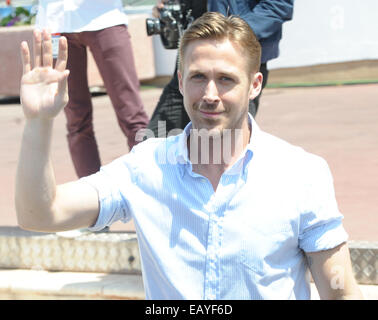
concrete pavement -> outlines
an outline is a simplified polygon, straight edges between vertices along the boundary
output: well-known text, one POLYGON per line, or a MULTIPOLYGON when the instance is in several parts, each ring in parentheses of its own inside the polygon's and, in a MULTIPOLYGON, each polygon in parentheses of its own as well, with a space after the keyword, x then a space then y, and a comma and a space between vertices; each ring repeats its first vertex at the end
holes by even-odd
MULTIPOLYGON (((378 84, 325 87, 265 89, 261 101, 260 110, 256 118, 261 128, 288 141, 325 158, 329 164, 334 177, 336 195, 340 209, 345 217, 344 223, 351 240, 378 240, 378 101, 378 84)), ((0 225, 17 226, 13 198, 16 167, 24 121, 20 104, 2 100, 0 107, 0 225)), ((119 128, 108 95, 93 97, 94 111, 94 125, 102 160, 104 164, 128 152, 127 143, 119 128)), ((60 113, 55 122, 53 144, 53 158, 57 182, 61 183, 76 179, 67 146, 64 114, 60 113)), ((140 91, 147 113, 151 115, 161 94, 161 88, 151 88, 140 91)), ((127 224, 115 223, 111 230, 133 230, 132 223, 127 224)))

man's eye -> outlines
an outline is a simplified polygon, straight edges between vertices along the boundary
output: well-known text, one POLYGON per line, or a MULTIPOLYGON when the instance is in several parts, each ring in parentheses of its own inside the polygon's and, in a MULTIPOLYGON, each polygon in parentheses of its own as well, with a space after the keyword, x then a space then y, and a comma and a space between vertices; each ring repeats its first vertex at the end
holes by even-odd
POLYGON ((194 74, 192 77, 192 79, 204 79, 204 75, 202 74, 194 74))
POLYGON ((226 81, 229 82, 233 81, 233 79, 229 77, 225 76, 223 76, 219 79, 222 81, 226 81))

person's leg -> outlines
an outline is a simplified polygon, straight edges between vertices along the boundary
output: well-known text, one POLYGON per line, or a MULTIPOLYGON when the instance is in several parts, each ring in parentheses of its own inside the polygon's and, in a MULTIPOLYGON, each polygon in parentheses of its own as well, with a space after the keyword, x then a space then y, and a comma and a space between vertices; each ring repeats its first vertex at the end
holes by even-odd
POLYGON ((80 34, 63 34, 68 39, 68 58, 67 67, 70 71, 68 82, 68 87, 69 101, 67 105, 64 109, 67 121, 67 128, 68 132, 67 136, 70 153, 78 177, 86 176, 97 172, 100 168, 101 164, 97 145, 94 134, 92 122, 92 110, 91 95, 89 91, 87 75, 87 56, 86 47, 80 43, 80 34))
POLYGON ((251 113, 253 117, 255 117, 257 113, 259 105, 259 103, 262 92, 266 85, 268 78, 268 74, 267 63, 263 63, 260 67, 260 72, 262 73, 263 77, 262 89, 260 93, 254 100, 250 100, 249 105, 249 113, 251 113))
POLYGON ((137 142, 134 137, 138 131, 147 127, 149 120, 143 106, 139 91, 140 86, 135 66, 129 33, 125 25, 120 25, 101 30, 89 32, 84 32, 86 44, 89 46, 103 79, 108 94, 111 100, 116 113, 119 125, 121 129, 128 139, 128 143, 130 150, 137 142))

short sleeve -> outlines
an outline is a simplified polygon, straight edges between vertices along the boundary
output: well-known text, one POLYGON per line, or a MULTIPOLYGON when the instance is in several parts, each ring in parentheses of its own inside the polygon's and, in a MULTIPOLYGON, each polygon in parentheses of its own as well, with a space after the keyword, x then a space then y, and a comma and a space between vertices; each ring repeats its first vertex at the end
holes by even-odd
POLYGON ((101 167, 100 171, 87 177, 81 178, 82 181, 93 186, 97 191, 99 199, 100 211, 96 223, 87 229, 91 231, 97 231, 101 230, 105 227, 110 225, 119 220, 126 222, 131 219, 131 215, 127 199, 125 197, 123 190, 127 190, 131 191, 133 184, 128 163, 128 155, 127 155, 116 160, 105 166, 101 167))
POLYGON ((319 157, 314 156, 304 176, 307 177, 306 187, 304 191, 304 201, 301 209, 299 237, 299 247, 306 252, 313 252, 331 249, 346 241, 348 236, 342 224, 343 216, 339 211, 335 195, 332 175, 328 166, 325 160, 319 157))

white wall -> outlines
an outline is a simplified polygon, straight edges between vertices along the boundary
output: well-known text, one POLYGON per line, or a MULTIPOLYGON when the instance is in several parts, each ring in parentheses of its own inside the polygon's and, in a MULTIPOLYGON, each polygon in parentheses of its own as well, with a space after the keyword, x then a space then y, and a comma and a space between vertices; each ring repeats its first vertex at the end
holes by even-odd
POLYGON ((284 24, 283 37, 280 43, 280 56, 276 59, 269 62, 269 69, 291 67, 369 59, 378 59, 378 0, 295 0, 293 20, 284 24))
POLYGON ((153 38, 153 43, 155 54, 155 72, 157 76, 161 76, 172 75, 174 71, 177 55, 177 49, 165 49, 160 39, 160 36, 154 35, 153 38))

